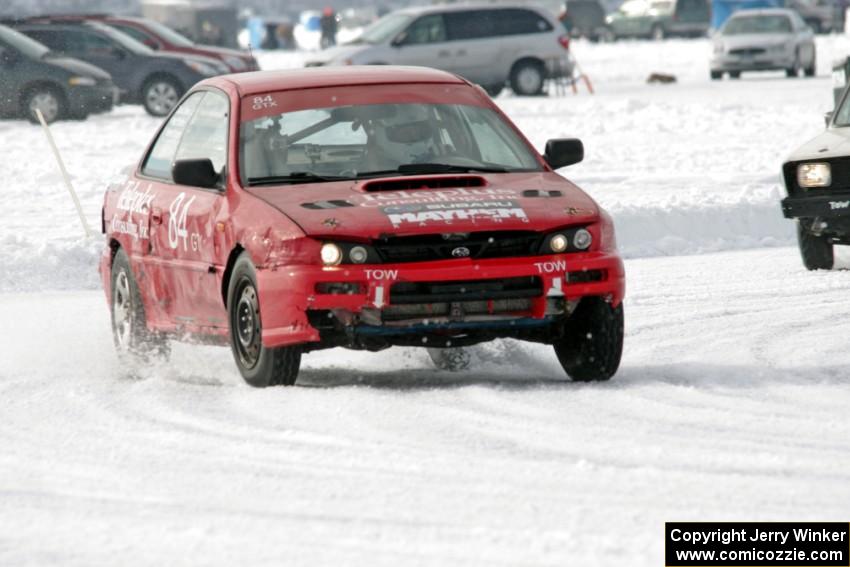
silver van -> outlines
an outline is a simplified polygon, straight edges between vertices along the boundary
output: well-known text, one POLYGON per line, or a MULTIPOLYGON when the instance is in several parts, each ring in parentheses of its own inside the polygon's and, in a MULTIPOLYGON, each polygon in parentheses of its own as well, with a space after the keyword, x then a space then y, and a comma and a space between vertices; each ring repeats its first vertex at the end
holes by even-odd
POLYGON ((425 66, 452 72, 484 87, 494 97, 508 84, 518 95, 537 95, 543 93, 546 78, 572 76, 574 63, 569 51, 569 38, 564 29, 554 17, 543 9, 526 5, 454 4, 405 9, 388 14, 365 29, 361 36, 353 42, 320 52, 306 62, 306 66, 391 64, 425 66))

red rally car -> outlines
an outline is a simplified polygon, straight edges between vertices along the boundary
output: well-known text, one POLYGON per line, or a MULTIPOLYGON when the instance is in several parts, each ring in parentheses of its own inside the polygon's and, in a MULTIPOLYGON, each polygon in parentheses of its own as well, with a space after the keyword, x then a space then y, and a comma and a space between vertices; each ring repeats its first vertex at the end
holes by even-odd
POLYGON ((128 180, 106 191, 102 220, 106 241, 100 268, 111 311, 115 343, 123 359, 146 360, 151 354, 166 352, 169 338, 185 338, 231 346, 240 373, 251 386, 293 385, 304 353, 336 346, 377 351, 396 345, 427 347, 438 366, 456 368, 463 347, 501 337, 551 344, 566 373, 574 380, 607 380, 617 371, 622 351, 624 275, 611 218, 583 191, 553 171, 583 159, 583 145, 576 139, 549 140, 541 157, 483 90, 451 74, 429 69, 381 66, 248 73, 212 78, 196 85, 167 118, 128 180))

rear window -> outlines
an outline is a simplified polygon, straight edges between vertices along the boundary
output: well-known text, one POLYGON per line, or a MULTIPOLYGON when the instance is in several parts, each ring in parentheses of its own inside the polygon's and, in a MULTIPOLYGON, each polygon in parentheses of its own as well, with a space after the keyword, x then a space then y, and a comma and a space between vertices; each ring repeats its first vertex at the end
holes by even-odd
POLYGON ((784 15, 763 15, 759 16, 752 16, 738 17, 730 19, 723 30, 723 35, 765 34, 786 33, 791 33, 792 27, 790 18, 784 15))

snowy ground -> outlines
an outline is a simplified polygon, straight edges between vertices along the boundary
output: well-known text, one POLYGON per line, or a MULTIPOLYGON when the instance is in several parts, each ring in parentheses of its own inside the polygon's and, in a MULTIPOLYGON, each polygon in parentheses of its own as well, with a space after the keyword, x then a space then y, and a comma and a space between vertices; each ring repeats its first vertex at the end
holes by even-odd
MULTIPOLYGON (((829 62, 850 48, 846 38, 819 39, 819 78, 793 81, 772 74, 709 83, 706 40, 575 46, 598 94, 528 100, 504 94, 497 101, 539 147, 550 137, 573 134, 586 140, 588 160, 565 172, 613 212, 628 271, 626 351, 620 373, 607 385, 566 383, 550 349, 507 342, 479 348, 474 370, 456 375, 435 372, 421 351, 400 348, 375 355, 335 351, 306 355, 300 388, 259 391, 242 384, 225 349, 177 346, 171 366, 151 369, 143 380, 122 380, 111 348, 106 307, 93 270, 100 242, 81 243, 79 228, 40 131, 22 122, 0 122, 0 179, 0 338, 0 565, 72 564, 507 565, 661 565, 664 520, 845 520, 850 500, 850 352, 844 339, 850 332, 847 272, 809 273, 801 268, 790 224, 779 215, 779 166, 786 153, 822 129, 822 113, 830 107, 829 62), (651 71, 674 72, 677 85, 644 85, 651 71)), ((101 191, 112 174, 139 155, 157 124, 134 107, 80 123, 60 123, 53 129, 93 225, 98 226, 101 191)), ((291 55, 263 54, 263 66, 283 68, 298 63, 291 55)))

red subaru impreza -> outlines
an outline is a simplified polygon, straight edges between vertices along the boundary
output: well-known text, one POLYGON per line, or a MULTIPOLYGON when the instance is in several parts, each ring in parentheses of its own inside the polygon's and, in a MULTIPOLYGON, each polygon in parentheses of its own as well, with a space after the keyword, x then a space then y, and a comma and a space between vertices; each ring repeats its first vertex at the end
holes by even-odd
POLYGON ((100 268, 111 311, 114 339, 122 358, 141 360, 168 350, 168 341, 176 337, 231 346, 238 369, 249 385, 294 385, 303 352, 339 347, 377 351, 396 345, 427 347, 437 366, 453 370, 468 363, 463 347, 502 337, 551 344, 566 373, 575 380, 608 380, 617 370, 622 352, 624 275, 611 218, 584 192, 552 170, 581 161, 584 146, 576 139, 550 140, 542 157, 481 89, 451 74, 422 68, 353 67, 239 74, 199 82, 167 118, 128 180, 106 190, 102 226, 107 239, 100 268))

